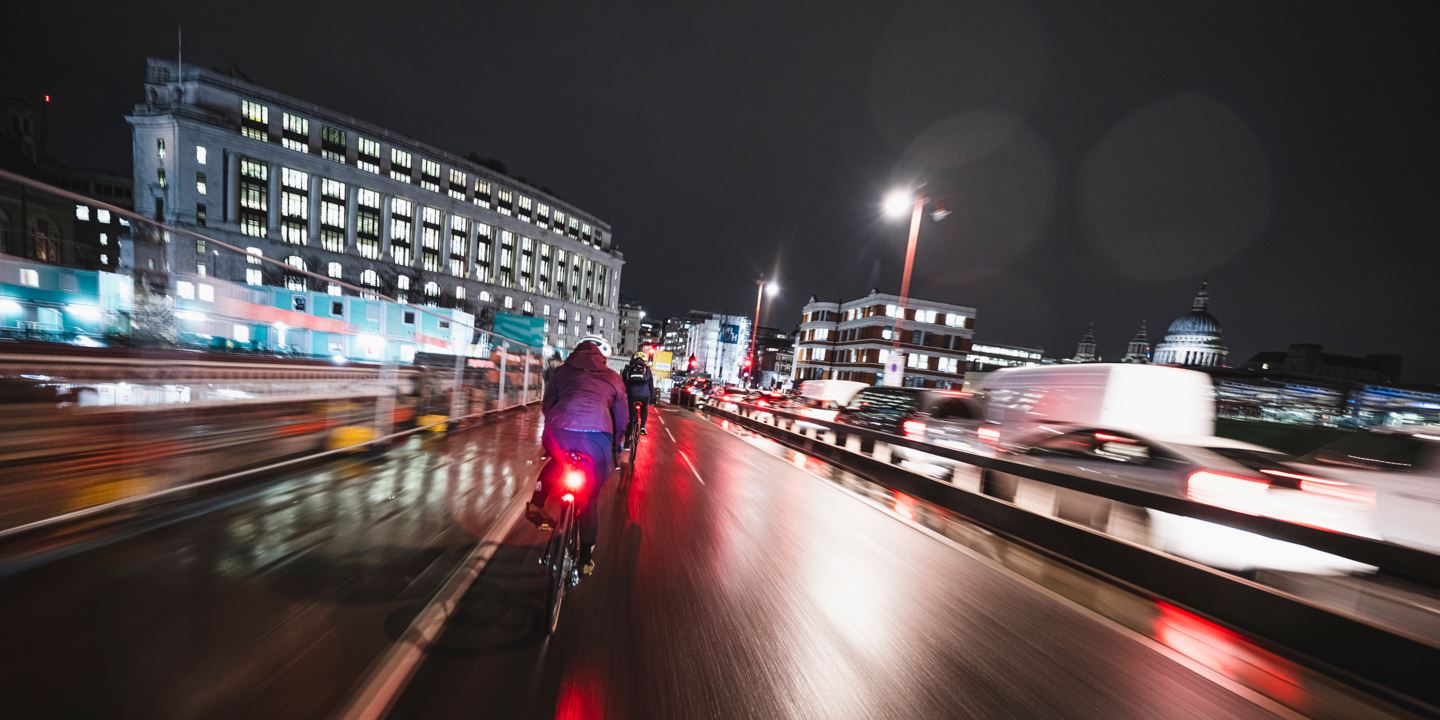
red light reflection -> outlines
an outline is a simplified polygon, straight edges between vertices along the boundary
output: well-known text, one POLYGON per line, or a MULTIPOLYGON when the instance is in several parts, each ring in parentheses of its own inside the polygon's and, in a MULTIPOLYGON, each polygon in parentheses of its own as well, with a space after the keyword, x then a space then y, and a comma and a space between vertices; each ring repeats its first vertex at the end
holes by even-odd
POLYGON ((1181 608, 1158 601, 1154 635, 1159 642, 1225 677, 1253 688, 1291 707, 1304 710, 1309 696, 1299 682, 1295 665, 1256 646, 1240 634, 1181 608))
POLYGON ((893 511, 898 515, 908 521, 914 521, 915 517, 915 504, 914 500, 902 494, 897 495, 892 507, 893 511))

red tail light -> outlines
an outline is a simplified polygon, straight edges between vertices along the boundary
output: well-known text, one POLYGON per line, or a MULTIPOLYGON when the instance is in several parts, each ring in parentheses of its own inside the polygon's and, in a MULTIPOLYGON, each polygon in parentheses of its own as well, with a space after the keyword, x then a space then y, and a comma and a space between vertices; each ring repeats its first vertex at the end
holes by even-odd
POLYGON ((991 427, 980 427, 977 432, 978 438, 983 442, 993 444, 997 444, 1000 440, 1000 432, 997 428, 991 427))
POLYGON ((902 431, 905 436, 913 438, 921 438, 925 435, 926 425, 923 421, 909 419, 902 422, 902 431))
POLYGON ((562 496, 562 500, 565 502, 573 503, 575 499, 574 493, 566 493, 562 496))
POLYGON ((1304 474, 1271 469, 1262 469, 1261 473, 1297 481, 1299 489, 1304 492, 1344 501, 1371 504, 1375 503, 1375 492, 1367 487, 1330 479, 1322 478, 1304 474))
POLYGON ((1192 472, 1187 479, 1187 495, 1188 499, 1248 514, 1259 514, 1259 506, 1269 488, 1269 483, 1261 479, 1232 475, 1212 470, 1203 469, 1192 472))
POLYGON ((568 490, 577 491, 583 489, 586 480, 585 475, 581 470, 573 469, 565 473, 563 480, 564 485, 568 490))

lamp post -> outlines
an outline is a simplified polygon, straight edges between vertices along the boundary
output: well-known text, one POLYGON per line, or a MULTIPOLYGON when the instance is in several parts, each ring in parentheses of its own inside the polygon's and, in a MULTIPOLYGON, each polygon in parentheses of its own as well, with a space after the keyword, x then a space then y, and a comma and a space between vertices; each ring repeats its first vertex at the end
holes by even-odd
POLYGON ((755 386, 755 379, 758 368, 758 360, 756 356, 756 343, 758 335, 762 298, 767 295, 771 297, 778 293, 779 288, 773 281, 762 277, 757 282, 757 293, 754 320, 751 330, 751 338, 749 354, 749 370, 750 376, 748 382, 751 387, 755 386))
POLYGON ((892 349, 887 363, 884 384, 888 386, 900 386, 903 380, 905 356, 900 349, 913 265, 923 211, 928 199, 920 190, 895 190, 888 194, 884 201, 884 212, 891 217, 901 217, 909 208, 911 216, 901 288, 892 340, 892 349))

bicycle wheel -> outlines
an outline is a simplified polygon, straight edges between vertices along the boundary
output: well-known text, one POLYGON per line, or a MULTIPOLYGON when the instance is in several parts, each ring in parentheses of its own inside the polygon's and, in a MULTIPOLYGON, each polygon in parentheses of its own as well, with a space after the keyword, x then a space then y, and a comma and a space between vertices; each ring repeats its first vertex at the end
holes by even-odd
POLYGON ((638 446, 640 439, 637 425, 635 430, 630 433, 629 441, 630 451, 629 462, 633 470, 633 468, 638 451, 638 446))
POLYGON ((547 543, 547 608, 545 634, 550 635, 556 630, 566 590, 570 583, 570 576, 574 569, 574 558, 571 548, 571 536, 574 526, 574 503, 565 502, 556 525, 547 543))

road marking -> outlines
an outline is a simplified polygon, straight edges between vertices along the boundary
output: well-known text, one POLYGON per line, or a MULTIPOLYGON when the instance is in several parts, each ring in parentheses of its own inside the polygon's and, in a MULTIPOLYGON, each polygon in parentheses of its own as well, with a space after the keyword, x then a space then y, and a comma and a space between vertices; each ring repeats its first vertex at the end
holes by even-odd
POLYGON ((522 516, 528 495, 521 491, 512 499, 470 553, 451 574, 440 589, 417 615, 404 633, 368 671, 357 692, 338 716, 347 720, 377 720, 387 714, 425 658, 428 649, 438 638, 447 621, 458 607, 459 601, 478 578, 504 539, 522 516))
POLYGON ((703 485, 706 484, 699 472, 683 450, 678 452, 685 461, 698 481, 703 485))
POLYGON ((663 428, 669 437, 673 441, 671 442, 676 442, 676 439, 668 428, 668 426, 663 428))

